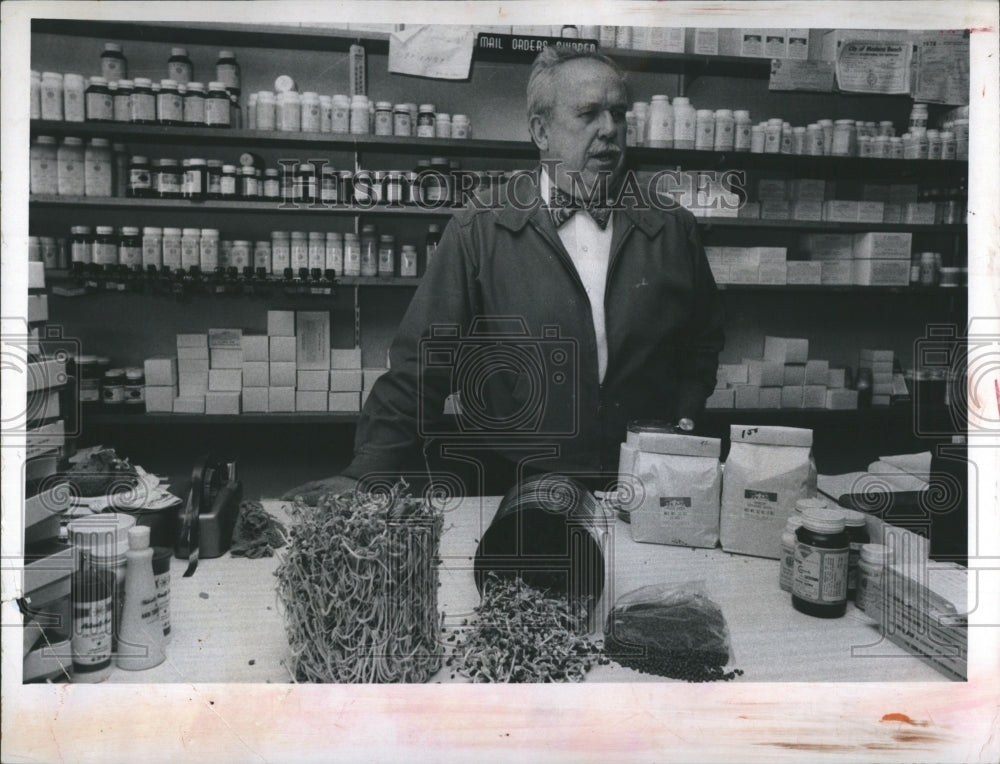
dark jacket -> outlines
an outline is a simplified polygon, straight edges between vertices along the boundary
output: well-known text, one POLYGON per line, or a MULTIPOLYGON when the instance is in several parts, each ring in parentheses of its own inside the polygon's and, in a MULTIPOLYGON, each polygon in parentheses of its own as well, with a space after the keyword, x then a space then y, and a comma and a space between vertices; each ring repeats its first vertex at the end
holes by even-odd
POLYGON ((477 209, 474 203, 454 215, 403 319, 390 350, 390 371, 378 379, 365 405, 357 431, 354 460, 344 474, 358 478, 368 473, 421 468, 421 443, 446 428, 440 415, 446 395, 461 388, 460 431, 486 433, 478 441, 516 461, 527 447, 551 447, 552 455, 534 466, 552 470, 615 470, 629 419, 697 419, 715 385, 718 357, 724 341, 721 302, 701 245, 694 216, 686 210, 641 209, 635 203, 615 212, 605 299, 608 364, 603 384, 599 383, 597 349, 590 304, 581 281, 545 209, 538 204, 537 176, 521 175, 517 182, 517 199, 534 203, 527 211, 505 203, 500 209, 477 209), (528 336, 518 336, 520 322, 528 336))

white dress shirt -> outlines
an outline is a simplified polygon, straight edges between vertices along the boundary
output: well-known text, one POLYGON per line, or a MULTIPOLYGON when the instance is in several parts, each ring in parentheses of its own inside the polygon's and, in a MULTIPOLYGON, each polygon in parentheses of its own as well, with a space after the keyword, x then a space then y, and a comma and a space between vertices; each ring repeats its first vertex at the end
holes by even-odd
MULTIPOLYGON (((564 223, 557 231, 561 241, 571 258, 588 296, 590 302, 596 338, 599 369, 599 380, 603 383, 608 358, 604 300, 613 229, 614 215, 610 218, 606 229, 602 230, 587 213, 581 210, 564 223)), ((541 173, 541 196, 544 203, 548 204, 550 195, 549 177, 543 165, 541 173)))

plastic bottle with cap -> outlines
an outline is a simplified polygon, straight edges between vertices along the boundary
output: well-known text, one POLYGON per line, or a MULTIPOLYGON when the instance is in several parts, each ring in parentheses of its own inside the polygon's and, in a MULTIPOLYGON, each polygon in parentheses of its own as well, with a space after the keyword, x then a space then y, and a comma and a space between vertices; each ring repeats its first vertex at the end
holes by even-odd
POLYGON ((153 568, 153 550, 150 546, 150 527, 137 525, 129 529, 124 603, 118 641, 117 666, 126 670, 144 670, 160 664, 165 658, 163 625, 160 617, 153 568))
POLYGON ((193 66, 186 49, 182 47, 171 47, 171 55, 168 61, 168 78, 179 84, 188 84, 193 78, 193 66))
POLYGON ((117 81, 128 77, 127 68, 127 61, 124 55, 122 45, 117 43, 109 42, 104 44, 104 50, 101 54, 101 75, 110 82, 117 81))

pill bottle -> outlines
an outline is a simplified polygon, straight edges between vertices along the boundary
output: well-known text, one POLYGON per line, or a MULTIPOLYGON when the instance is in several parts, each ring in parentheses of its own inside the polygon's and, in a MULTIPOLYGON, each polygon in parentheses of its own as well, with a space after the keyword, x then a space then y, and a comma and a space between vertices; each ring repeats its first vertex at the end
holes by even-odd
POLYGON ((957 156, 957 146, 954 133, 950 131, 946 130, 940 133, 941 150, 940 159, 947 160, 954 160, 957 156))
POLYGON ((332 105, 331 132, 338 134, 346 134, 350 132, 351 99, 348 96, 339 94, 332 97, 332 105))
POLYGON ((93 138, 86 147, 85 154, 85 161, 84 182, 85 186, 84 195, 90 197, 112 197, 113 173, 112 152, 109 140, 101 138, 93 138))
POLYGON ((916 159, 929 159, 930 142, 927 129, 915 129, 911 129, 912 138, 916 151, 916 159))
POLYGON ((294 273, 298 274, 301 269, 308 269, 309 263, 308 238, 306 232, 298 231, 292 231, 290 237, 290 253, 291 259, 290 266, 294 273))
POLYGON ((824 149, 824 141, 822 127, 817 123, 812 123, 807 126, 805 136, 805 154, 812 156, 819 156, 823 155, 824 149))
POLYGON ((87 121, 108 122, 114 121, 114 100, 106 80, 101 77, 91 77, 85 94, 86 102, 86 111, 87 121))
POLYGON ((218 55, 215 66, 216 76, 216 80, 222 83, 225 88, 233 91, 240 92, 241 86, 240 68, 234 53, 227 50, 221 50, 218 55))
POLYGON ((103 378, 103 371, 99 365, 97 355, 78 355, 76 360, 79 384, 79 401, 89 408, 101 403, 101 382, 103 378))
POLYGON ((890 138, 887 136, 879 135, 872 139, 871 140, 871 156, 875 158, 889 158, 889 142, 890 138))
POLYGON ((70 196, 83 196, 85 189, 85 152, 82 139, 77 137, 67 136, 57 150, 57 191, 59 195, 70 196))
POLYGON ((374 276, 378 275, 378 249, 379 241, 375 231, 374 225, 367 224, 362 227, 360 239, 360 276, 374 276))
POLYGON ((162 79, 160 83, 160 90, 157 96, 157 107, 158 123, 166 125, 179 125, 184 123, 184 101, 178 90, 178 83, 169 79, 162 79))
POLYGON ((229 94, 221 83, 217 82, 209 83, 205 104, 205 125, 212 127, 227 128, 231 126, 231 103, 229 94))
POLYGON ((857 148, 856 152, 857 156, 865 158, 872 158, 874 155, 873 139, 869 136, 865 135, 857 137, 857 148))
POLYGON ((79 263, 84 264, 93 262, 93 236, 91 227, 87 226, 75 226, 71 228, 70 250, 71 254, 71 263, 79 263))
POLYGON ((30 100, 29 119, 36 120, 42 118, 41 105, 41 73, 35 70, 30 70, 30 100))
POLYGON ((203 83, 199 82, 189 82, 185 88, 183 99, 183 123, 191 125, 204 125, 206 120, 206 96, 203 83))
POLYGON ((252 260, 255 273, 263 270, 266 275, 272 273, 272 265, 271 240, 259 240, 254 242, 252 260))
POLYGON ((242 198, 248 200, 256 200, 260 195, 258 178, 256 169, 251 166, 245 166, 240 169, 240 182, 238 195, 242 198))
POLYGON ((836 120, 834 127, 833 143, 831 153, 834 156, 855 156, 857 148, 857 134, 854 120, 843 119, 845 120, 836 120))
POLYGON ((380 101, 375 104, 375 111, 374 134, 381 136, 388 136, 393 135, 393 112, 391 102, 385 101, 380 101))
POLYGON ((735 118, 732 111, 727 109, 720 109, 715 111, 714 116, 714 150, 719 151, 733 151, 735 144, 735 118))
POLYGON ((318 93, 308 91, 301 94, 300 100, 301 104, 301 110, 300 127, 302 132, 321 132, 321 118, 319 97, 318 93))
POLYGON ((45 120, 62 121, 63 117, 64 98, 63 91, 63 77, 61 73, 51 72, 42 72, 40 86, 40 111, 41 119, 45 120))
POLYGON ((892 121, 890 120, 879 121, 878 132, 878 136, 891 137, 895 136, 895 129, 892 121))
POLYGON ((315 167, 312 163, 304 162, 297 165, 294 175, 294 200, 301 203, 310 204, 317 201, 317 180, 315 167))
POLYGON ((409 109, 406 104, 396 104, 393 108, 393 135, 406 137, 411 135, 411 121, 409 109))
POLYGON ((158 270, 163 264, 162 248, 163 236, 163 229, 160 227, 143 227, 142 232, 142 264, 143 268, 154 267, 158 270))
POLYGON ((147 78, 137 77, 134 81, 133 91, 131 97, 131 107, 132 123, 139 124, 156 124, 156 103, 151 80, 147 78))
POLYGON ((833 139, 835 128, 833 120, 827 119, 819 119, 818 123, 822 130, 823 134, 824 148, 823 155, 832 155, 833 139))
POLYGON ((451 116, 447 113, 437 113, 435 116, 435 132, 434 137, 439 138, 450 138, 451 132, 451 116))
POLYGON ((369 134, 370 130, 370 125, 369 102, 367 97, 363 95, 355 95, 351 97, 350 106, 350 133, 356 135, 362 135, 369 134))
POLYGON ((184 171, 182 194, 183 198, 194 200, 203 200, 207 194, 207 165, 206 160, 199 158, 192 158, 187 160, 188 164, 184 171))
POLYGON ((301 130, 301 99, 299 93, 292 91, 287 91, 278 94, 276 107, 277 129, 283 132, 297 132, 301 130))
MULTIPOLYGON (((634 115, 636 132, 635 141, 636 145, 644 145, 648 144, 650 112, 650 104, 647 102, 642 102, 636 101, 633 105, 631 110, 634 115)), ((625 118, 628 119, 628 113, 625 118)), ((671 139, 672 137, 672 128, 671 130, 671 139)), ((453 124, 455 119, 453 116, 453 124)))
POLYGON ((271 236, 272 264, 272 273, 279 275, 283 274, 284 270, 291 267, 290 234, 286 231, 272 231, 271 236))
POLYGON ((351 277, 356 277, 361 275, 361 245, 357 234, 351 233, 344 233, 344 252, 343 275, 351 277))
POLYGON ((385 176, 383 184, 382 199, 384 203, 395 205, 401 205, 408 199, 408 192, 404 185, 405 174, 400 171, 389 171, 385 176))
POLYGON ((114 232, 114 228, 110 226, 97 226, 95 229, 95 235, 93 248, 92 252, 93 256, 93 263, 104 268, 117 265, 118 251, 118 239, 114 232))
POLYGON ((902 159, 904 156, 904 146, 902 138, 897 136, 889 138, 888 157, 894 159, 902 159))
POLYGON ((281 184, 279 171, 274 168, 269 168, 264 171, 264 177, 262 185, 263 189, 263 198, 271 200, 281 198, 281 184))
POLYGON ((181 251, 181 268, 187 270, 194 268, 200 267, 200 245, 201 231, 197 228, 182 228, 181 251))
POLYGON ((961 160, 968 160, 969 132, 969 120, 965 118, 954 119, 951 129, 955 136, 956 150, 955 158, 961 160))
POLYGON ((463 114, 456 114, 452 116, 451 135, 451 139, 466 139, 470 137, 472 127, 467 115, 463 114))
POLYGON ((432 138, 435 134, 435 106, 432 104, 420 104, 418 114, 416 132, 416 136, 422 138, 432 138))
POLYGON ((58 151, 56 138, 52 136, 45 136, 39 135, 30 146, 29 173, 29 186, 31 194, 58 194, 58 151))
POLYGON ((843 616, 846 610, 849 549, 849 538, 845 528, 844 520, 839 510, 827 508, 807 508, 802 513, 802 525, 796 530, 795 565, 792 584, 792 604, 796 610, 816 617, 833 618, 843 616))
POLYGON ((319 194, 320 201, 325 204, 337 204, 339 196, 338 191, 339 177, 335 169, 327 165, 322 167, 319 194))
POLYGON ((734 150, 744 152, 751 151, 751 136, 752 124, 749 111, 745 110, 735 110, 734 113, 734 150))
POLYGON ((674 134, 674 140, 673 147, 679 149, 695 149, 696 131, 696 112, 687 97, 679 96, 673 100, 674 134))
POLYGON ((125 374, 124 369, 118 368, 113 368, 107 370, 104 374, 101 387, 101 397, 103 405, 110 408, 118 408, 124 404, 124 394, 125 374))
POLYGON ((136 411, 140 412, 145 410, 145 402, 144 389, 145 385, 143 368, 139 367, 126 367, 125 372, 124 405, 126 410, 136 411))
POLYGON ((204 228, 200 230, 199 245, 199 265, 203 273, 208 273, 214 271, 219 265, 219 229, 204 228))
POLYGON ((252 257, 251 242, 248 240, 232 240, 228 258, 226 263, 227 267, 235 267, 238 273, 243 273, 245 269, 251 267, 252 257))
POLYGON ((309 232, 307 238, 307 265, 310 271, 316 270, 323 271, 326 263, 325 240, 325 232, 309 232))
POLYGON ((886 568, 893 563, 893 553, 890 547, 879 544, 865 544, 861 547, 858 565, 857 590, 855 600, 856 607, 874 619, 878 620, 883 609, 883 598, 885 590, 885 582, 886 568))
POLYGON ((131 104, 133 89, 133 83, 131 80, 123 79, 117 82, 117 88, 114 92, 113 99, 113 118, 115 122, 128 123, 132 121, 132 108, 131 104))
POLYGON ((379 236, 378 253, 378 275, 382 277, 392 277, 395 273, 395 243, 394 236, 387 234, 383 234, 379 236))
POLYGON ((667 95, 660 94, 652 96, 650 103, 648 121, 643 138, 650 147, 659 148, 671 148, 674 144, 675 122, 674 108, 670 103, 667 95))
POLYGON ((715 138, 715 120, 714 113, 710 110, 697 110, 696 115, 696 136, 695 149, 700 150, 712 150, 715 138))
POLYGON ((177 83, 187 85, 193 78, 193 66, 186 49, 182 47, 172 47, 167 69, 168 73, 168 77, 177 83))
POLYGON ((257 93, 256 116, 256 130, 271 131, 275 130, 277 125, 276 114, 276 106, 275 97, 273 93, 269 91, 261 91, 257 93))
POLYGON ((163 227, 162 255, 162 267, 174 270, 182 269, 182 229, 174 227, 163 227))
MULTIPOLYGON (((64 120, 70 122, 83 122, 86 118, 85 82, 83 75, 79 74, 66 73, 63 80, 64 120)), ((111 118, 113 119, 113 105, 111 118)))
POLYGON ((344 235, 338 232, 327 232, 325 238, 325 270, 334 270, 337 275, 343 274, 344 266, 344 235))
POLYGON ((870 542, 866 524, 866 517, 864 513, 853 510, 842 509, 839 510, 844 518, 845 528, 849 538, 849 553, 847 593, 848 599, 854 600, 857 585, 858 563, 862 546, 870 542))
POLYGON ((937 160, 942 158, 942 144, 939 131, 931 129, 928 129, 926 133, 928 144, 928 151, 927 158, 933 160, 937 160))
POLYGON ((781 148, 782 128, 782 120, 778 118, 773 118, 768 120, 764 129, 765 144, 764 147, 764 153, 780 153, 781 148))
POLYGON ((797 126, 792 128, 792 145, 791 143, 792 154, 801 155, 806 154, 806 137, 807 127, 797 126))
POLYGON ((779 585, 782 590, 788 592, 792 592, 792 581, 795 564, 795 549, 797 541, 795 534, 796 530, 802 525, 802 516, 795 514, 787 518, 785 527, 781 535, 781 550, 779 580, 779 585))
POLYGON ((118 81, 127 77, 127 61, 124 55, 122 46, 117 43, 109 42, 104 44, 104 49, 100 56, 101 70, 101 75, 109 82, 118 81))
POLYGON ((928 121, 928 105, 925 103, 914 103, 911 110, 908 126, 911 132, 915 128, 926 128, 928 121))
POLYGON ((153 193, 145 192, 141 194, 145 196, 154 195, 164 199, 174 199, 181 198, 183 194, 184 178, 180 165, 176 159, 163 158, 155 162, 153 172, 153 193))

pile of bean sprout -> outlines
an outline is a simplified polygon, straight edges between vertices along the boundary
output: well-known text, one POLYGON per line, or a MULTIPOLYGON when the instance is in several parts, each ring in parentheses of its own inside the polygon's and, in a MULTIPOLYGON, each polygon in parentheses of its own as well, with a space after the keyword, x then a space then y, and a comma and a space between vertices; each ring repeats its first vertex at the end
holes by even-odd
POLYGON ((388 493, 347 493, 322 497, 313 507, 296 500, 289 512, 294 521, 276 573, 278 597, 283 607, 291 654, 290 668, 296 681, 346 683, 425 682, 441 668, 440 627, 437 604, 439 540, 442 528, 442 513, 431 505, 405 496, 405 484, 400 483, 388 493))

